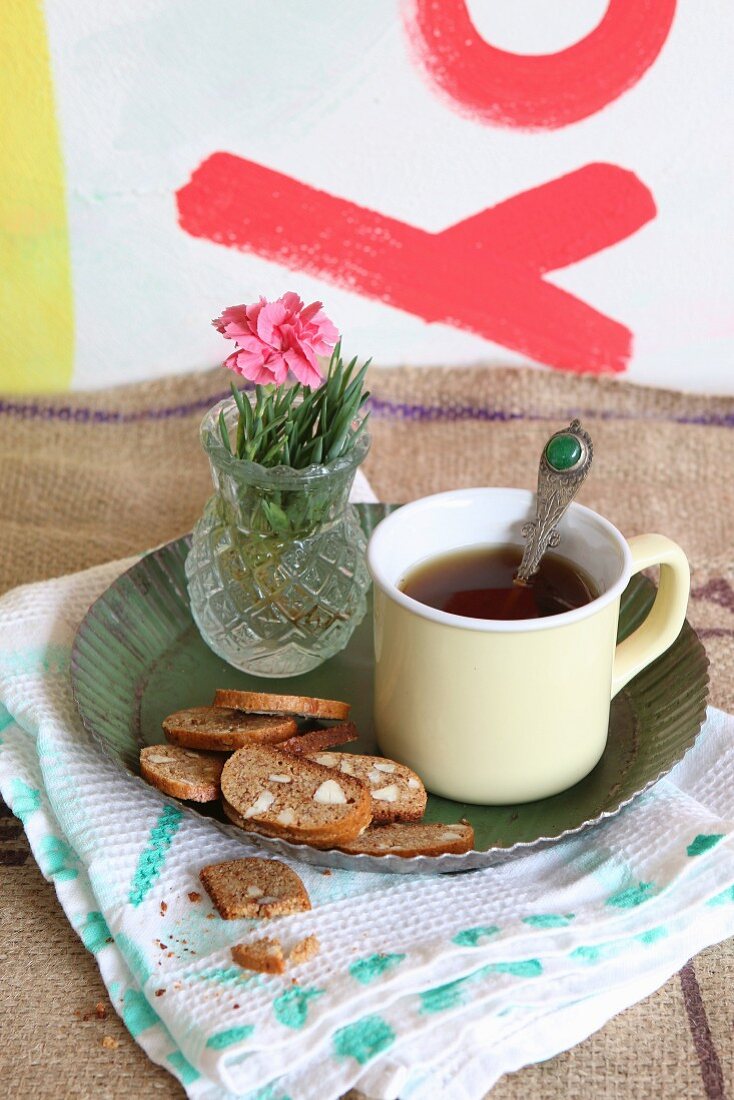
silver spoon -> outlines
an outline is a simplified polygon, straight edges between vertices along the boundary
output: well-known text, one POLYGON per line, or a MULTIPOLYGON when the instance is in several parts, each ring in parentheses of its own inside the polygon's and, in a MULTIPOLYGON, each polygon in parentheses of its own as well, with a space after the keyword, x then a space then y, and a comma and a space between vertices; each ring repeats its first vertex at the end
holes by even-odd
POLYGON ((556 547, 561 540, 557 526, 589 473, 593 456, 592 439, 575 418, 567 428, 553 434, 544 447, 539 464, 535 517, 523 526, 522 531, 526 543, 521 563, 514 579, 517 584, 526 584, 539 568, 542 557, 547 549, 556 547))

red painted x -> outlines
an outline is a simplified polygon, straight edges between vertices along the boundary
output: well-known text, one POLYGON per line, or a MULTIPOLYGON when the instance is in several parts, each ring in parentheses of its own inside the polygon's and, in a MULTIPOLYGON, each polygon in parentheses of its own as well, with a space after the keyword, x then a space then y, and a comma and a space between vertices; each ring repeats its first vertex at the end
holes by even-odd
POLYGON ((610 164, 591 164, 484 210, 438 233, 432 233, 323 192, 280 173, 228 153, 215 153, 199 166, 188 183, 177 192, 180 225, 190 234, 229 247, 250 251, 289 268, 306 272, 425 319, 464 329, 548 365, 577 372, 624 371, 631 355, 632 335, 628 328, 547 281, 543 276, 593 254, 629 236, 656 215, 651 191, 632 173, 610 164))

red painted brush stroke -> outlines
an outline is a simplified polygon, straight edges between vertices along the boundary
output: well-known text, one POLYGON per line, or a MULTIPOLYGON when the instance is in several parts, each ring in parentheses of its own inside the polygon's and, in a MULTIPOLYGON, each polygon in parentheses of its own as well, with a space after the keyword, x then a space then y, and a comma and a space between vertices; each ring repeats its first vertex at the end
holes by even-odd
POLYGON ((526 129, 556 129, 587 118, 624 93, 636 83, 655 60, 667 38, 675 12, 676 0, 611 0, 603 18, 593 31, 569 48, 548 55, 521 55, 496 48, 479 35, 471 20, 464 0, 410 0, 405 9, 405 24, 414 55, 431 83, 449 98, 450 104, 471 118, 491 124, 526 129))
POLYGON ((304 271, 432 322, 440 322, 471 332, 553 367, 583 373, 622 372, 631 355, 632 334, 626 327, 541 278, 547 272, 574 263, 631 235, 657 214, 651 193, 633 173, 609 164, 592 164, 486 209, 438 233, 428 232, 314 188, 290 177, 231 154, 218 152, 203 162, 177 194, 180 226, 191 235, 253 253, 293 270, 304 271))

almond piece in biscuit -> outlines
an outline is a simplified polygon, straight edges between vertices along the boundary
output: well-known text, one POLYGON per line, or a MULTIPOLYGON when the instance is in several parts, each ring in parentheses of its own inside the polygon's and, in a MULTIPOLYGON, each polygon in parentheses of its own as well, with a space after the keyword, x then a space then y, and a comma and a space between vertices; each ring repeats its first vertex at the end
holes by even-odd
POLYGON ((222 774, 222 794, 225 811, 237 824, 296 842, 316 844, 354 838, 371 821, 371 800, 366 786, 354 777, 336 773, 308 759, 264 745, 250 745, 234 753, 225 763, 222 774))
POLYGON ((344 721, 349 717, 350 705, 339 701, 300 696, 292 696, 234 690, 218 689, 213 702, 215 706, 237 709, 249 713, 272 715, 290 715, 300 717, 344 721))
POLYGON ((192 750, 173 745, 155 745, 144 747, 140 753, 140 775, 158 789, 174 797, 189 801, 208 802, 217 800, 220 795, 220 779, 225 760, 221 755, 192 750))
POLYGON ((265 937, 250 943, 241 943, 232 947, 231 952, 233 960, 243 968, 266 974, 282 974, 285 970, 285 960, 280 942, 277 938, 265 937))
POLYGON ((355 777, 368 787, 372 800, 372 825, 389 823, 395 821, 420 821, 425 811, 427 796, 422 782, 414 772, 403 764, 385 758, 342 752, 325 751, 309 754, 309 758, 322 765, 355 777))
POLYGON ((280 743, 278 747, 282 750, 298 754, 308 754, 326 750, 334 747, 343 745, 358 739, 358 733, 354 723, 348 722, 321 729, 311 730, 291 737, 280 743))
POLYGON ((370 827, 360 836, 350 841, 336 844, 339 849, 349 854, 367 854, 376 856, 397 855, 406 858, 422 855, 437 856, 448 853, 461 854, 474 850, 474 829, 467 823, 461 822, 454 824, 428 823, 399 823, 370 827))
POLYGON ((299 876, 281 861, 259 858, 243 858, 204 866, 200 872, 200 879, 221 916, 226 920, 246 918, 269 918, 309 910, 311 906, 306 890, 299 876))
POLYGON ((164 733, 169 742, 187 747, 212 751, 231 752, 252 742, 265 743, 278 743, 287 739, 297 732, 297 723, 292 717, 248 714, 236 709, 210 706, 190 708, 176 712, 165 718, 162 724, 164 733))

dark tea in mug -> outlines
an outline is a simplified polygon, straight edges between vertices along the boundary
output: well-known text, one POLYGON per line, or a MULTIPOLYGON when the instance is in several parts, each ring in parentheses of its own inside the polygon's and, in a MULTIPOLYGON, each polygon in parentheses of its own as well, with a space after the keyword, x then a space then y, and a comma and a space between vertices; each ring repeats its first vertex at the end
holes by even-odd
POLYGON ((405 576, 399 586, 405 594, 423 604, 448 613, 471 618, 498 620, 521 620, 556 615, 582 606, 594 600, 599 594, 591 578, 579 567, 556 553, 549 551, 544 554, 538 571, 527 584, 515 584, 514 578, 522 558, 522 548, 515 545, 474 546, 443 554, 418 565, 405 576))

